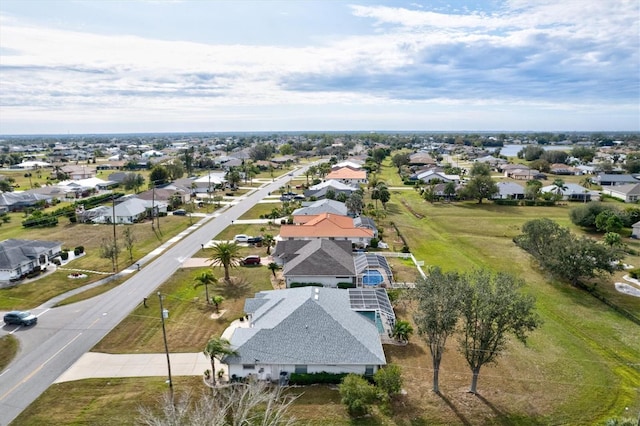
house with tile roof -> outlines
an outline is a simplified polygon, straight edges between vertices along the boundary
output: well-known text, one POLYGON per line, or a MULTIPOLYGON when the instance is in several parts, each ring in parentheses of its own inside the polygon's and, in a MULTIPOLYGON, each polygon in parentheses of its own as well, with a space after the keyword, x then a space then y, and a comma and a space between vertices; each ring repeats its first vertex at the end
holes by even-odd
MULTIPOLYGON (((291 373, 351 373, 372 375, 386 363, 380 335, 385 332, 384 321, 377 321, 378 317, 374 314, 373 318, 364 314, 367 307, 354 306, 360 298, 355 294, 353 300, 349 290, 314 287, 303 287, 290 289, 263 291, 256 294, 254 298, 246 299, 244 309, 248 317, 244 325, 235 329, 229 340, 237 354, 225 357, 222 362, 227 365, 230 378, 242 378, 252 375, 258 379, 274 381, 291 373)), ((353 289, 361 292, 365 289, 353 289)))
POLYGON ((332 170, 330 173, 326 175, 326 180, 335 180, 348 185, 354 186, 367 183, 367 171, 363 169, 353 169, 349 167, 342 167, 337 169, 332 170))
POLYGON ((50 264, 50 261, 62 251, 62 243, 58 242, 34 240, 8 239, 0 242, 0 283, 4 284, 17 281, 33 271, 44 269, 50 264))
POLYGON ((294 239, 303 240, 316 239, 320 238, 351 241, 355 246, 362 247, 368 246, 372 238, 374 238, 374 232, 370 229, 362 227, 357 227, 354 223, 354 219, 350 217, 328 213, 324 213, 311 218, 304 216, 294 217, 294 224, 298 219, 300 224, 282 225, 280 229, 279 240, 286 240, 294 239))

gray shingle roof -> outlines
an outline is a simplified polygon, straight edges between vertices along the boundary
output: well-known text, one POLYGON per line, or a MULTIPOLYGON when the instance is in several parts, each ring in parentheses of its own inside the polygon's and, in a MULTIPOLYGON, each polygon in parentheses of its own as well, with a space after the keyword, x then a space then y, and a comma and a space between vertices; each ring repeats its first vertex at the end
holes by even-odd
POLYGON ((341 202, 327 199, 322 199, 324 200, 319 200, 308 206, 297 209, 293 211, 292 215, 316 215, 324 213, 331 213, 346 216, 348 212, 348 210, 345 204, 341 202))
POLYGON ((13 269, 22 263, 35 259, 41 254, 61 245, 61 242, 56 242, 33 240, 8 239, 0 242, 0 269, 13 269))
POLYGON ((377 328, 372 322, 351 309, 349 299, 349 294, 346 290, 312 287, 260 292, 256 296, 267 300, 253 312, 247 309, 251 307, 253 302, 245 303, 245 310, 252 315, 252 328, 237 328, 230 339, 232 347, 238 351, 238 355, 225 358, 225 363, 236 364, 244 363, 254 364, 258 359, 260 363, 289 364, 333 364, 383 365, 386 361, 377 328))
POLYGON ((341 240, 315 239, 306 241, 285 264, 283 270, 283 275, 308 276, 351 276, 355 275, 355 267, 352 252, 351 242, 347 240, 341 240))

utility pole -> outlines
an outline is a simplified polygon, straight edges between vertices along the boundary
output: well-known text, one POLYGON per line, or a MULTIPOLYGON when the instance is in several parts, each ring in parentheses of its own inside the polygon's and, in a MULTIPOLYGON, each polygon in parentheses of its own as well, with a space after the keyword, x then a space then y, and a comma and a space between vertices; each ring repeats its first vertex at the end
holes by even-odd
POLYGON ((160 306, 160 313, 162 325, 163 336, 166 356, 167 360, 168 370, 168 381, 170 393, 170 398, 172 406, 174 400, 171 370, 170 362, 170 358, 168 349, 166 333, 165 324, 165 318, 168 317, 168 310, 163 309, 162 296, 160 292, 156 292, 159 298, 160 306))
POLYGON ((113 272, 116 273, 118 264, 117 257, 117 246, 116 227, 115 204, 115 196, 112 192, 112 213, 113 235, 113 245, 112 249, 113 251, 112 258, 112 262, 113 272))

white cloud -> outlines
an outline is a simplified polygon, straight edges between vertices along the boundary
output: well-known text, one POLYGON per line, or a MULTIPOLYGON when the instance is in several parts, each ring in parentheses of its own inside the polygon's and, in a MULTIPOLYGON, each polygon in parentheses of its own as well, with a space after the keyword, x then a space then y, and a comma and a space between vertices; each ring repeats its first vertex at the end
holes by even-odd
POLYGON ((356 18, 369 20, 378 27, 373 33, 334 38, 330 32, 316 38, 319 42, 305 46, 208 44, 188 41, 174 41, 127 35, 106 35, 47 27, 0 14, 0 47, 2 78, 0 89, 0 133, 10 131, 29 117, 49 123, 80 116, 99 125, 110 121, 185 124, 219 123, 222 118, 233 124, 278 123, 285 119, 277 116, 279 112, 314 122, 361 123, 369 113, 371 126, 391 121, 380 116, 394 117, 398 123, 420 125, 425 114, 452 114, 451 108, 467 111, 444 123, 477 116, 488 117, 480 110, 490 105, 493 113, 531 109, 530 118, 551 109, 576 123, 607 125, 605 120, 593 121, 593 112, 614 106, 622 122, 607 121, 625 126, 640 127, 632 113, 638 113, 640 70, 638 24, 639 5, 632 1, 513 1, 494 11, 449 14, 428 10, 428 4, 418 10, 354 4, 350 9, 356 18), (581 117, 569 117, 572 110, 581 117))

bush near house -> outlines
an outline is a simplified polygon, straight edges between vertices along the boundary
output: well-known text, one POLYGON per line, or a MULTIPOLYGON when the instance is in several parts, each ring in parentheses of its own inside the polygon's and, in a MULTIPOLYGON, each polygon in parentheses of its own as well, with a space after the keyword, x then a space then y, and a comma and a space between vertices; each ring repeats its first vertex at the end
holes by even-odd
POLYGON ((324 372, 312 373, 291 373, 289 381, 290 385, 301 385, 324 384, 340 384, 347 373, 329 373, 322 371, 324 372))

